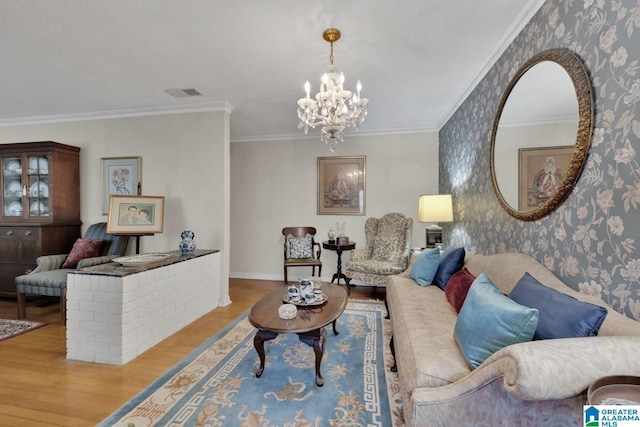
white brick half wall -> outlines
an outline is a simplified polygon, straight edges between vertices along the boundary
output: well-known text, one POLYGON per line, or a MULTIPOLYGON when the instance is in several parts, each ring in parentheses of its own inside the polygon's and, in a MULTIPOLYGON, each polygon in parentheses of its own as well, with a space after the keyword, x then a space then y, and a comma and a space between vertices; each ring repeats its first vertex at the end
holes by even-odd
POLYGON ((121 365, 126 363, 207 313, 218 307, 220 296, 220 251, 130 275, 120 276, 76 273, 68 275, 67 292, 67 358, 92 362, 121 365))

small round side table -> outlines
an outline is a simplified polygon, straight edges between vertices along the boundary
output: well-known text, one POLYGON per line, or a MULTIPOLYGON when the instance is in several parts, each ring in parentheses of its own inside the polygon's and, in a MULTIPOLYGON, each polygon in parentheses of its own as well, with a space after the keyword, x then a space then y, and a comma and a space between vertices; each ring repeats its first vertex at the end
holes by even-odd
POLYGON ((331 283, 337 279, 337 284, 339 284, 341 278, 344 279, 346 285, 349 286, 350 279, 346 275, 342 273, 342 265, 341 256, 343 251, 348 250, 353 250, 356 246, 356 242, 351 242, 347 244, 339 244, 336 242, 323 241, 322 245, 324 249, 331 250, 335 251, 337 255, 337 272, 333 275, 331 283))

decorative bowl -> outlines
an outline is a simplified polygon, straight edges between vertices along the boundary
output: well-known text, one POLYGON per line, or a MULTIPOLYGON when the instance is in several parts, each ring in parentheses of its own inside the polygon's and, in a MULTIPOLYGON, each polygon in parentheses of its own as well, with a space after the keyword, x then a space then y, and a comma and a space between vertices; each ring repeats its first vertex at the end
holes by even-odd
POLYGON ((278 309, 278 311, 279 317, 286 320, 295 318, 297 314, 297 308, 295 305, 291 304, 282 304, 278 309))

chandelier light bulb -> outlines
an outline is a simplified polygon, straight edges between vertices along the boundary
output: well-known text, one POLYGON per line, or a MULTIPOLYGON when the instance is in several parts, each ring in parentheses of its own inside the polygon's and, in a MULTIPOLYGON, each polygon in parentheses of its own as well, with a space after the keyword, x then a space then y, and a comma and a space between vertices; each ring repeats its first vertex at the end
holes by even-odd
POLYGON ((304 86, 304 87, 306 94, 306 99, 309 100, 310 98, 310 84, 307 80, 304 86))
POLYGON ((328 71, 322 75, 319 92, 313 97, 310 96, 310 85, 308 80, 304 86, 306 97, 298 99, 298 115, 299 121, 298 128, 304 129, 305 135, 309 128, 321 127, 321 140, 330 146, 331 152, 335 151, 337 143, 344 141, 344 130, 348 127, 357 127, 365 120, 367 113, 368 99, 361 97, 362 84, 358 79, 356 87, 357 93, 344 89, 345 78, 344 73, 335 69, 333 58, 333 43, 339 40, 341 35, 340 31, 334 28, 329 28, 323 34, 323 39, 331 44, 330 65, 328 71))

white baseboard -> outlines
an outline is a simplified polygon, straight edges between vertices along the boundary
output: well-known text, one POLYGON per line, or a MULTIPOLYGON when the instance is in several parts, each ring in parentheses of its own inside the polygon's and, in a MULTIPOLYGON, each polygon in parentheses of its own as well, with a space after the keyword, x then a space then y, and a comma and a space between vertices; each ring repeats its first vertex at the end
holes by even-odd
MULTIPOLYGON (((254 273, 232 272, 230 274, 230 278, 244 279, 259 280, 280 281, 284 281, 284 275, 274 275, 254 273)), ((289 274, 288 278, 290 282, 295 282, 306 278, 310 276, 306 275, 295 275, 289 274)), ((357 285, 364 286, 364 283, 357 279, 353 279, 349 282, 353 285, 357 285)), ((324 282, 330 282, 333 276, 322 276, 321 279, 324 282)))

